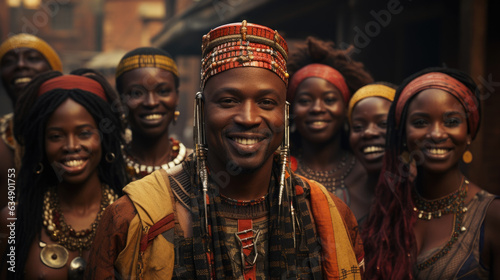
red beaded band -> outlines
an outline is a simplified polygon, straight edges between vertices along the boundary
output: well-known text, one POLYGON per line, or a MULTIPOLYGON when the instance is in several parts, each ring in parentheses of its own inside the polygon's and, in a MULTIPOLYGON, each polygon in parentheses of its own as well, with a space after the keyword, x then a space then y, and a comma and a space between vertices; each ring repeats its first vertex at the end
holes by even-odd
POLYGON ((286 68, 286 64, 288 53, 288 48, 286 42, 277 32, 266 27, 254 24, 248 24, 245 20, 241 23, 236 23, 224 25, 210 31, 207 35, 203 36, 202 49, 202 53, 203 57, 202 62, 201 83, 203 88, 207 80, 212 76, 227 70, 238 67, 258 67, 268 69, 274 72, 283 80, 285 84, 288 84, 288 74, 286 68))

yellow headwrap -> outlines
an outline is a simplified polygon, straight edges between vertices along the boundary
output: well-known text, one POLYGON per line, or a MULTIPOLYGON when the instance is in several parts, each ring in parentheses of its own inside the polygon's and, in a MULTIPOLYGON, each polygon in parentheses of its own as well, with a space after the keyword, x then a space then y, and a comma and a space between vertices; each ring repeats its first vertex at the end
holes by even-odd
POLYGON ((350 100, 349 104, 348 111, 349 122, 352 123, 351 115, 354 107, 357 103, 363 99, 370 97, 381 97, 393 102, 396 90, 384 85, 380 84, 371 84, 362 87, 356 91, 350 100))
POLYGON ((52 69, 58 71, 62 72, 62 64, 60 59, 58 55, 53 48, 41 39, 33 35, 25 33, 20 33, 9 38, 3 42, 0 46, 0 61, 6 53, 11 50, 24 47, 34 49, 38 51, 43 55, 50 65, 52 69))

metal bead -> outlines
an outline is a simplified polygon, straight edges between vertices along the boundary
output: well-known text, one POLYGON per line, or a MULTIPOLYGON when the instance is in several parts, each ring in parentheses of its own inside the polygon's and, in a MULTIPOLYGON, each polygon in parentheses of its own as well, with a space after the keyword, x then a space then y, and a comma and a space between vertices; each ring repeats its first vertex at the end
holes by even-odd
POLYGON ((467 231, 466 230, 466 227, 464 226, 463 226, 459 229, 463 232, 467 231))

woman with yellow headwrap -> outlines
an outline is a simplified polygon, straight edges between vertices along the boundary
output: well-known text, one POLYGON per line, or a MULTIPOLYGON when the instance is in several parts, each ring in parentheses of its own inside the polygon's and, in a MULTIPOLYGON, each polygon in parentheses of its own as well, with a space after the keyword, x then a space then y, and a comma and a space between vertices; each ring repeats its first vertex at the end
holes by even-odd
POLYGON ((182 163, 191 152, 179 141, 169 134, 169 124, 175 124, 180 113, 177 109, 179 98, 179 76, 176 63, 168 53, 160 49, 149 47, 142 47, 133 50, 124 55, 117 67, 116 74, 116 87, 128 112, 127 119, 132 136, 132 140, 124 147, 123 151, 127 167, 127 172, 131 180, 139 179, 159 169, 167 170, 182 163))
MULTIPOLYGON (((23 89, 36 75, 53 70, 62 71, 62 64, 60 58, 51 46, 41 39, 33 35, 24 33, 20 33, 9 38, 0 45, 0 74, 2 83, 14 107, 23 89)), ((20 168, 20 150, 13 136, 13 130, 12 126, 13 118, 13 113, 8 114, 0 117, 0 135, 3 141, 0 141, 0 156, 2 160, 0 164, 0 207, 7 205, 7 178, 3 178, 7 175, 7 170, 15 167, 20 168)))
POLYGON ((297 46, 295 51, 291 52, 288 67, 290 78, 287 95, 287 99, 291 104, 290 109, 293 117, 291 131, 291 161, 292 169, 300 175, 323 184, 327 189, 341 199, 350 207, 358 220, 361 216, 353 206, 364 202, 364 198, 353 196, 358 188, 364 186, 366 178, 366 172, 353 154, 348 143, 348 136, 347 107, 352 94, 365 85, 373 82, 373 78, 365 68, 363 64, 354 60, 350 56, 350 49, 343 50, 335 47, 334 43, 320 40, 310 36, 306 41, 297 46))
POLYGON ((362 223, 368 215, 372 200, 374 195, 374 191, 382 166, 382 161, 385 150, 385 141, 387 125, 387 115, 395 93, 396 86, 386 83, 374 83, 363 87, 356 91, 349 102, 348 113, 349 122, 351 127, 349 139, 350 145, 354 154, 359 162, 364 166, 368 174, 368 178, 364 187, 356 189, 356 196, 365 200, 365 203, 358 203, 350 207, 356 207, 361 215, 358 219, 358 224, 362 223))

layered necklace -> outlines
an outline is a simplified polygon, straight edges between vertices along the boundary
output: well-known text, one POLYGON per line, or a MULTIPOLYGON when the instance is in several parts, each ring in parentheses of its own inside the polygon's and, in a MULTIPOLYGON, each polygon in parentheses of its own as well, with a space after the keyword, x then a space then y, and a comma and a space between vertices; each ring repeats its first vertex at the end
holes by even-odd
POLYGON ((422 270, 432 266, 435 262, 448 253, 452 245, 458 240, 460 233, 464 232, 467 230, 463 225, 464 216, 468 209, 465 205, 465 200, 467 196, 469 181, 463 177, 460 186, 458 190, 444 197, 432 200, 428 200, 420 196, 416 190, 413 190, 412 195, 415 203, 414 212, 416 212, 418 218, 425 221, 429 221, 432 219, 440 218, 444 215, 453 213, 455 217, 451 239, 447 242, 441 250, 424 262, 417 265, 418 270, 422 270))
POLYGON ((68 251, 79 251, 79 256, 72 260, 68 272, 71 280, 75 275, 82 275, 85 268, 86 263, 82 256, 83 251, 89 250, 96 234, 96 230, 104 210, 107 206, 113 203, 118 197, 108 185, 103 184, 101 187, 101 199, 99 211, 94 221, 88 229, 78 231, 72 228, 72 226, 66 223, 64 216, 60 208, 59 199, 55 186, 51 188, 44 194, 43 207, 43 224, 49 237, 58 244, 47 244, 41 241, 39 245, 42 249, 40 255, 41 261, 50 268, 60 268, 66 265, 69 255, 68 251))
POLYGON ((161 169, 167 170, 181 163, 185 160, 186 154, 186 147, 181 143, 177 140, 170 138, 171 144, 171 154, 170 158, 174 159, 166 163, 158 166, 141 164, 132 156, 128 153, 123 153, 124 158, 127 165, 127 172, 132 180, 136 180, 150 174, 154 171, 161 169))
POLYGON ((344 200, 344 201, 348 206, 350 203, 350 198, 347 189, 345 185, 345 180, 352 170, 356 163, 356 158, 348 152, 347 154, 343 156, 339 164, 333 169, 326 171, 320 171, 312 169, 305 164, 303 160, 299 157, 299 163, 297 168, 298 174, 302 175, 308 178, 318 182, 325 186, 328 190, 332 192, 338 197, 344 200))

